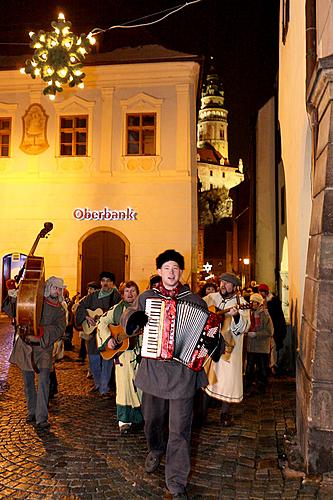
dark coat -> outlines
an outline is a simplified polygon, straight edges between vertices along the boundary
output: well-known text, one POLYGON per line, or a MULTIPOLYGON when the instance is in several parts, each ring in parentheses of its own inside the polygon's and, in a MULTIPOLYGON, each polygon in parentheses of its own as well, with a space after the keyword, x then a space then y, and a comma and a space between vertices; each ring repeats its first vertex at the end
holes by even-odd
MULTIPOLYGON (((116 288, 113 288, 111 294, 106 297, 98 298, 99 290, 87 295, 80 300, 78 307, 75 314, 75 324, 80 326, 86 318, 87 314, 87 309, 94 310, 101 308, 105 312, 121 300, 121 296, 119 292, 116 288)), ((97 354, 100 352, 97 350, 96 339, 96 328, 95 331, 91 334, 91 338, 88 342, 88 354, 97 354)))
POLYGON ((276 349, 279 350, 283 347, 283 343, 286 336, 287 330, 285 318, 283 313, 282 306, 280 299, 276 296, 272 294, 272 298, 266 299, 267 307, 269 313, 273 323, 274 331, 274 340, 276 345, 276 349))
POLYGON ((65 310, 59 302, 52 304, 52 302, 44 299, 40 325, 43 329, 44 333, 40 340, 40 346, 34 346, 26 344, 21 338, 17 336, 9 361, 17 365, 22 371, 33 371, 33 368, 31 358, 31 352, 33 349, 33 354, 34 362, 38 368, 52 368, 52 354, 54 342, 64 334, 66 325, 66 317, 65 310))

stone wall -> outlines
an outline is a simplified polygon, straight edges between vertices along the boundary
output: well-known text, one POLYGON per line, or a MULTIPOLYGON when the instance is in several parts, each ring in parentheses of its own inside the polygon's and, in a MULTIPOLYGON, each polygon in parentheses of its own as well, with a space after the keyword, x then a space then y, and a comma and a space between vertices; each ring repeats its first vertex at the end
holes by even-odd
POLYGON ((297 366, 297 424, 299 440, 308 473, 333 471, 333 319, 332 308, 333 286, 333 114, 333 57, 331 56, 319 60, 310 84, 308 94, 308 107, 311 112, 314 142, 313 185, 313 197, 304 296, 302 325, 297 366))

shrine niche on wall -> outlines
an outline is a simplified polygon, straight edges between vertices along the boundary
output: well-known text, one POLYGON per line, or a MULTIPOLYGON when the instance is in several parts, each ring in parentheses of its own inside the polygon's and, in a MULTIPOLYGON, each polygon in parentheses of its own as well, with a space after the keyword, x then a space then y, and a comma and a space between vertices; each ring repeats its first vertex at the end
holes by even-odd
POLYGON ((49 146, 47 139, 47 126, 48 116, 40 104, 32 104, 27 110, 25 114, 22 118, 23 124, 23 135, 20 149, 26 153, 26 154, 35 155, 39 154, 46 150, 49 146))

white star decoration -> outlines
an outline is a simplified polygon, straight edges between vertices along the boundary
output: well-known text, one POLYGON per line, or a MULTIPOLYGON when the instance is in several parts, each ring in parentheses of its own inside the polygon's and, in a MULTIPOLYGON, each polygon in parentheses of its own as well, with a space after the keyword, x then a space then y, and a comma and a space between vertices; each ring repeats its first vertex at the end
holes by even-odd
POLYGON ((205 262, 207 263, 203 265, 203 270, 208 273, 211 271, 212 267, 212 265, 207 262, 205 262))

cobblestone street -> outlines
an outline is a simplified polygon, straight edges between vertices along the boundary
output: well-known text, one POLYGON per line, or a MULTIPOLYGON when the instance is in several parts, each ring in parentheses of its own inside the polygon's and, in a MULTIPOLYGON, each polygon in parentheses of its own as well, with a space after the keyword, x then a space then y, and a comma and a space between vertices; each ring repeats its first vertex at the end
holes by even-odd
MULTIPOLYGON (((85 499, 116 498, 132 499, 137 498, 168 498, 165 490, 163 461, 158 471, 150 475, 144 473, 144 461, 147 452, 143 432, 120 436, 116 422, 114 398, 104 399, 90 393, 91 381, 86 378, 87 364, 77 363, 78 349, 65 355, 64 360, 57 364, 59 392, 50 407, 51 430, 41 431, 25 422, 26 414, 21 373, 16 367, 9 365, 8 360, 12 345, 13 329, 6 316, 0 315, 0 407, 1 413, 0 430, 1 434, 0 455, 0 498, 15 498, 38 499, 42 498, 85 499)), ((315 477, 306 477, 289 469, 285 457, 288 444, 293 438, 295 430, 295 384, 292 378, 277 378, 272 381, 265 395, 256 395, 246 399, 243 403, 232 408, 234 426, 228 429, 221 429, 219 425, 219 408, 211 408, 207 425, 193 432, 192 451, 192 468, 188 492, 190 498, 233 499, 292 499, 333 498, 332 483, 329 478, 315 477)))

